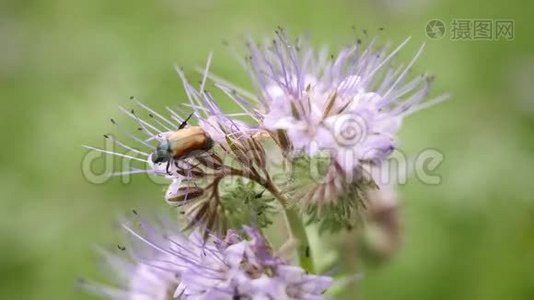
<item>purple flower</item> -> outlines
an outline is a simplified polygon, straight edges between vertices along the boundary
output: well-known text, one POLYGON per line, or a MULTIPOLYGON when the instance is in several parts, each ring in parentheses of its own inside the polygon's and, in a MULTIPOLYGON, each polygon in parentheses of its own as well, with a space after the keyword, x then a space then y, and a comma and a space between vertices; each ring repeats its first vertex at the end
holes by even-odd
POLYGON ((238 232, 229 230, 223 239, 211 235, 206 241, 197 230, 188 236, 171 229, 162 229, 143 222, 138 230, 128 225, 123 226, 134 238, 132 254, 134 261, 130 262, 107 254, 108 259, 124 283, 122 288, 110 288, 102 285, 84 284, 92 291, 112 299, 234 299, 239 296, 243 299, 324 299, 323 293, 332 284, 332 278, 324 276, 306 274, 302 268, 288 264, 285 260, 274 255, 270 245, 261 233, 253 227, 244 227, 243 232, 244 239, 238 232))
POLYGON ((166 202, 182 208, 192 225, 200 225, 223 234, 227 227, 226 212, 222 202, 225 192, 220 189, 231 185, 219 184, 230 177, 242 177, 262 187, 283 203, 296 202, 298 208, 316 221, 329 217, 336 223, 353 220, 365 202, 366 190, 377 188, 369 170, 385 161, 396 148, 396 135, 405 116, 445 99, 426 100, 431 84, 431 77, 423 75, 408 79, 408 73, 422 51, 423 46, 405 67, 392 68, 390 64, 392 59, 409 40, 390 51, 386 48, 377 48, 373 39, 365 48, 360 41, 342 49, 335 55, 329 56, 326 48, 317 51, 304 40, 293 41, 280 29, 272 42, 261 44, 249 43, 249 71, 258 89, 257 95, 251 94, 208 72, 211 61, 210 55, 199 87, 193 87, 187 80, 182 70, 177 69, 187 95, 189 112, 179 115, 175 110, 167 109, 170 117, 165 117, 140 102, 134 101, 149 118, 143 117, 138 111, 122 109, 136 122, 138 135, 127 132, 113 120, 119 130, 144 149, 138 149, 114 139, 115 144, 124 151, 89 148, 149 164, 149 170, 138 169, 126 170, 118 174, 144 172, 165 176, 173 181, 166 193, 166 202), (188 113, 198 124, 193 131, 205 139, 199 151, 176 156, 173 147, 186 148, 187 143, 173 140, 188 113), (242 113, 232 114, 224 113, 205 86, 209 77, 215 86, 242 109, 242 113), (293 172, 275 169, 289 167, 293 172), (319 161, 319 165, 313 166, 314 160, 319 161))
POLYGON ((248 97, 235 97, 237 102, 252 116, 259 121, 261 128, 280 134, 289 141, 287 148, 295 155, 305 154, 312 157, 322 151, 328 152, 336 164, 348 175, 361 170, 361 165, 367 162, 380 163, 392 153, 396 146, 396 134, 404 117, 444 98, 423 103, 429 91, 431 78, 423 75, 407 80, 408 72, 422 51, 422 46, 410 63, 405 67, 393 68, 389 66, 390 61, 408 41, 408 39, 390 53, 386 48, 376 49, 374 40, 365 48, 360 41, 351 46, 344 48, 335 55, 329 56, 325 47, 318 52, 304 40, 290 41, 287 35, 280 29, 275 40, 262 44, 248 43, 250 54, 248 58, 251 74, 259 90, 258 100, 246 100, 248 97))
POLYGON ((384 162, 397 147, 396 135, 404 117, 444 100, 444 96, 427 100, 433 78, 424 74, 409 79, 409 72, 422 51, 422 46, 406 66, 392 67, 391 61, 410 39, 407 39, 390 52, 387 47, 376 47, 374 38, 364 47, 360 40, 351 45, 341 49, 336 55, 330 55, 326 47, 319 50, 314 49, 305 38, 292 42, 283 30, 278 29, 274 40, 263 43, 248 42, 249 54, 247 58, 248 69, 258 90, 256 97, 214 76, 217 86, 226 91, 259 125, 257 130, 266 130, 281 148, 285 158, 292 162, 293 172, 289 178, 283 179, 292 200, 315 221, 320 221, 332 228, 355 226, 360 207, 365 206, 365 193, 377 187, 369 171, 384 162))
POLYGON ((143 246, 148 242, 148 237, 152 240, 158 240, 158 244, 163 245, 172 250, 173 244, 170 242, 180 240, 181 236, 170 232, 157 232, 149 225, 142 228, 147 228, 148 230, 142 239, 132 239, 132 244, 125 247, 117 246, 124 252, 129 254, 129 257, 115 254, 110 251, 100 250, 99 253, 103 257, 106 267, 115 278, 115 285, 113 286, 91 282, 81 281, 81 286, 90 292, 108 299, 149 300, 165 300, 174 299, 174 294, 180 283, 178 272, 183 269, 179 264, 175 257, 164 251, 160 251, 143 246), (172 234, 163 240, 161 236, 166 234, 172 234))

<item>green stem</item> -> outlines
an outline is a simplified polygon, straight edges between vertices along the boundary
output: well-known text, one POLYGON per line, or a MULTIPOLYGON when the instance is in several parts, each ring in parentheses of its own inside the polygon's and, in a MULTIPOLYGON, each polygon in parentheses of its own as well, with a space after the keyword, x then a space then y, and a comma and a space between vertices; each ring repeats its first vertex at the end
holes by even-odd
POLYGON ((297 248, 300 266, 305 270, 310 273, 314 273, 314 266, 312 257, 311 250, 305 228, 296 210, 291 208, 284 208, 287 222, 290 230, 294 238, 298 240, 298 246, 297 248))
POLYGON ((296 209, 288 207, 288 201, 283 194, 281 194, 277 188, 269 182, 268 184, 264 185, 269 191, 280 203, 283 208, 283 210, 287 228, 289 232, 290 238, 296 239, 298 244, 297 248, 297 252, 299 259, 300 266, 309 273, 314 273, 314 266, 311 253, 311 249, 305 228, 305 227, 296 209))

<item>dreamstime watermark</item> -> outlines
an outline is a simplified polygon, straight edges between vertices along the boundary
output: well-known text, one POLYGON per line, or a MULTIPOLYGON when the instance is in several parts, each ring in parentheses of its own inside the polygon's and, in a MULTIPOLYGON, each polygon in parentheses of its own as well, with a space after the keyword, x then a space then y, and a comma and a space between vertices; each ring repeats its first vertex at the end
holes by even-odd
MULTIPOLYGON (((445 157, 443 153, 433 148, 426 148, 413 155, 408 155, 400 149, 395 149, 389 157, 378 166, 366 170, 379 185, 401 185, 406 184, 408 179, 412 177, 427 185, 440 185, 442 178, 438 171, 439 167, 443 164, 445 157)), ((117 164, 116 159, 102 153, 93 150, 87 152, 81 161, 82 174, 87 182, 94 184, 103 184, 108 182, 113 178, 119 178, 120 182, 126 185, 132 183, 132 176, 145 176, 151 182, 160 185, 168 185, 170 181, 163 176, 154 174, 153 170, 147 162, 144 168, 132 169, 133 160, 129 158, 119 158, 117 164), (131 172, 125 171, 113 172, 115 166, 121 166, 125 170, 132 170, 131 172), (94 164, 100 164, 104 168, 95 168, 94 164)), ((270 162, 270 176, 274 178, 288 178, 294 175, 294 169, 288 161, 277 160, 270 162)), ((318 183, 328 179, 321 170, 321 157, 315 157, 306 165, 308 176, 318 183)), ((223 158, 225 165, 239 164, 231 154, 223 158)), ((324 156, 328 152, 322 152, 324 156)))
POLYGON ((356 114, 352 115, 346 114, 339 117, 334 123, 332 127, 333 136, 337 144, 346 147, 354 147, 363 142, 367 136, 369 130, 366 122, 364 118, 356 114))
POLYGON ((451 20, 449 24, 439 19, 432 19, 427 22, 425 28, 425 34, 429 39, 438 40, 442 39, 448 34, 451 41, 512 41, 515 37, 515 21, 512 19, 485 19, 471 18, 462 19, 456 18, 451 20))
MULTIPOLYGON (((112 138, 105 138, 103 147, 99 150, 89 150, 84 156, 81 163, 81 172, 87 182, 94 184, 103 184, 117 177, 123 185, 132 183, 132 176, 145 176, 150 182, 160 185, 169 185, 169 178, 164 177, 165 163, 159 166, 159 175, 148 162, 149 158, 133 148, 114 157, 113 153, 117 153, 112 138)), ((445 158, 443 153, 434 148, 422 149, 414 155, 409 155, 400 149, 392 149, 383 155, 386 159, 379 164, 371 162, 356 163, 359 165, 373 166, 371 168, 365 168, 365 173, 370 174, 374 181, 380 185, 401 185, 406 184, 408 179, 414 177, 419 181, 428 185, 437 185, 441 183, 441 176, 438 171, 445 158)), ((362 153, 357 146, 352 150, 345 149, 342 153, 336 153, 339 149, 326 149, 310 159, 304 170, 307 176, 317 182, 322 182, 333 179, 325 175, 322 167, 323 159, 331 159, 335 158, 339 165, 354 165, 357 155, 371 156, 384 149, 368 149, 369 155, 362 153)), ((283 180, 297 175, 291 161, 275 153, 277 151, 266 151, 266 159, 269 163, 268 170, 272 178, 279 178, 283 180)), ((341 135, 341 140, 347 143, 351 140, 360 144, 366 138, 363 123, 347 119, 344 126, 339 126, 340 131, 335 131, 341 135)), ((231 153, 220 157, 224 166, 237 166, 244 164, 231 153)), ((188 176, 187 166, 188 160, 193 161, 190 165, 194 164, 194 157, 179 161, 185 165, 185 175, 188 176)), ((199 176, 195 180, 198 184, 202 184, 202 180, 209 182, 210 178, 199 176)), ((245 153, 244 157, 253 157, 252 149, 250 155, 245 153)), ((228 176, 231 181, 238 176, 228 176)), ((218 155, 227 154, 222 152, 218 155)))
MULTIPOLYGON (((366 180, 370 179, 380 186, 397 185, 403 185, 407 183, 410 178, 414 178, 420 182, 427 185, 439 185, 442 181, 442 175, 438 172, 440 166, 444 163, 445 157, 443 153, 434 148, 425 148, 413 155, 409 155, 400 149, 396 149, 383 161, 379 163, 368 161, 363 161, 350 173, 345 172, 346 181, 350 182, 359 178, 366 180)), ((308 160, 305 166, 306 175, 316 183, 325 183, 335 181, 334 177, 339 176, 339 173, 330 174, 328 168, 325 168, 325 162, 330 162, 334 155, 332 151, 324 151, 308 160)), ((290 161, 282 166, 275 166, 273 170, 283 170, 280 174, 283 179, 286 178, 301 175, 303 173, 296 173, 295 168, 290 161)), ((352 164, 354 159, 349 152, 344 152, 347 158, 352 164)), ((302 172, 302 166, 299 166, 299 172, 302 172)), ((339 164, 339 155, 336 158, 339 164)))
POLYGON ((119 152, 116 144, 112 135, 106 135, 104 140, 103 147, 97 150, 96 148, 90 149, 84 155, 81 162, 81 171, 82 175, 86 181, 92 184, 103 184, 108 182, 113 178, 119 178, 122 184, 130 184, 132 180, 132 176, 138 176, 143 175, 148 178, 151 182, 161 185, 165 185, 170 182, 162 176, 155 173, 148 163, 147 157, 140 151, 132 148, 125 152, 119 152))

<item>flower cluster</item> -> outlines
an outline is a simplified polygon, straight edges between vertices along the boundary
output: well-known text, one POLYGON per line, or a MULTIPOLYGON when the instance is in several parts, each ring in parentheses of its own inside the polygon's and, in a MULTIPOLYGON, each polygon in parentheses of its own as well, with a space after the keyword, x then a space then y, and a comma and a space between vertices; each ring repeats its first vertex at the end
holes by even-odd
MULTIPOLYGON (((255 93, 248 92, 210 73, 211 55, 202 73, 203 78, 198 89, 189 82, 181 68, 177 68, 188 100, 185 112, 167 108, 167 114, 160 114, 133 97, 134 109, 121 108, 135 123, 134 131, 112 119, 112 124, 135 145, 122 141, 111 135, 105 135, 119 150, 88 148, 141 163, 142 167, 123 170, 117 174, 147 173, 165 177, 170 183, 164 197, 168 204, 179 209, 193 233, 187 236, 169 226, 163 229, 142 225, 142 234, 128 226, 124 228, 143 244, 132 251, 133 263, 107 255, 124 281, 121 289, 89 285, 92 290, 115 299, 323 299, 322 293, 332 284, 332 278, 316 275, 304 224, 319 223, 319 229, 340 230, 350 228, 367 220, 383 220, 370 213, 364 218, 365 209, 379 189, 372 174, 396 149, 396 134, 404 117, 443 99, 426 100, 432 80, 426 74, 408 80, 408 72, 421 52, 422 46, 408 66, 395 68, 390 65, 392 60, 408 40, 392 50, 376 47, 374 39, 365 46, 360 40, 331 56, 326 49, 317 51, 304 40, 291 41, 282 29, 276 31, 275 39, 266 43, 249 42, 246 64, 257 89, 255 93), (261 230, 274 222, 280 214, 285 221, 290 241, 295 241, 300 268, 275 255, 261 230), (241 109, 237 114, 224 113, 207 87, 208 81, 241 109)), ((391 224, 392 246, 387 249, 395 249, 397 233, 396 223, 391 224)), ((394 211, 385 221, 396 220, 394 211)))
MULTIPOLYGON (((422 47, 407 66, 394 69, 388 66, 390 61, 408 41, 407 40, 390 52, 385 48, 375 49, 373 40, 365 48, 360 41, 328 57, 326 50, 318 52, 308 45, 306 40, 291 42, 281 28, 277 33, 277 38, 270 42, 260 45, 249 43, 250 54, 249 59, 251 73, 259 89, 260 95, 260 105, 257 110, 262 128, 283 134, 288 141, 288 149, 296 156, 303 154, 313 157, 324 151, 328 153, 331 167, 326 169, 326 176, 344 177, 345 181, 350 183, 360 179, 366 165, 379 165, 395 150, 395 135, 404 117, 428 104, 422 104, 430 89, 431 77, 422 75, 408 81, 406 75, 421 52, 422 47)), ((340 184, 330 184, 322 197, 304 197, 316 204, 332 203, 348 190, 340 184)))
MULTIPOLYGON (((113 151, 86 146, 90 149, 133 160, 146 166, 121 171, 114 175, 146 173, 165 177, 171 181, 165 195, 165 200, 172 206, 180 208, 192 227, 199 227, 224 234, 229 223, 234 223, 230 203, 222 203, 225 197, 221 187, 230 177, 240 177, 248 180, 249 191, 254 195, 264 195, 257 185, 261 184, 272 192, 275 188, 267 170, 265 149, 261 141, 268 134, 241 121, 232 119, 230 115, 224 114, 208 92, 203 89, 197 90, 186 80, 182 70, 178 68, 178 72, 181 77, 193 112, 188 118, 167 107, 168 117, 157 112, 135 98, 131 99, 136 108, 128 109, 121 107, 122 111, 134 121, 137 130, 131 131, 114 119, 110 120, 120 132, 137 144, 135 148, 111 135, 103 135, 108 139, 112 139, 119 150, 113 151), (178 156, 168 153, 168 147, 176 147, 186 154, 178 156), (193 115, 197 121, 199 126, 189 126, 193 115), (201 147, 195 149, 200 140, 201 147)), ((258 196, 254 201, 268 202, 270 198, 258 196)), ((243 198, 248 196, 241 193, 238 197, 243 198)), ((236 192, 232 188, 229 193, 236 192)), ((257 211, 251 213, 261 213, 257 211)))
POLYGON ((274 255, 270 245, 263 235, 256 228, 245 226, 242 231, 243 237, 237 231, 229 230, 223 238, 212 235, 206 240, 197 230, 188 236, 171 228, 159 228, 147 223, 142 223, 137 230, 128 225, 124 225, 125 230, 135 237, 137 244, 132 250, 132 262, 110 254, 104 255, 122 279, 122 286, 114 288, 88 283, 83 284, 94 293, 114 299, 154 299, 158 300, 181 299, 324 299, 323 294, 333 281, 330 277, 307 274, 302 268, 288 264, 285 260, 274 255))

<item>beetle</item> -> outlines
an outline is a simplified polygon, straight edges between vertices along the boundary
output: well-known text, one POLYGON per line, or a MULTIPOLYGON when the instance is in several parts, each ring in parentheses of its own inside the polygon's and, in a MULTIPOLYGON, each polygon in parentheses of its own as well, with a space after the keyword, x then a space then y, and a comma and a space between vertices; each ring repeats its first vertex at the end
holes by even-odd
POLYGON ((205 130, 199 126, 191 126, 186 128, 188 120, 190 119, 193 114, 190 114, 180 125, 177 130, 168 134, 165 139, 160 141, 154 151, 151 155, 151 159, 154 164, 167 163, 166 169, 168 174, 170 174, 169 170, 171 161, 187 158, 209 150, 213 147, 214 142, 205 130))

